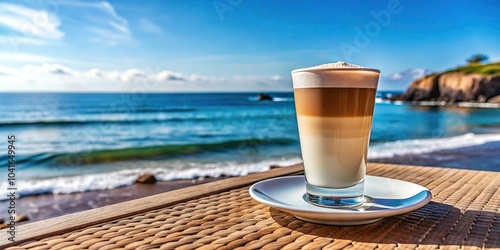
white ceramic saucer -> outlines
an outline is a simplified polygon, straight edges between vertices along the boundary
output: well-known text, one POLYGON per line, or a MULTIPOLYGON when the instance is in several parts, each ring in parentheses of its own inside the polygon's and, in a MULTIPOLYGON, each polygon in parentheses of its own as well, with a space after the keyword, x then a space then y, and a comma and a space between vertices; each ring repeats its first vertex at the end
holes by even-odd
POLYGON ((371 176, 366 175, 365 182, 365 189, 366 201, 363 205, 353 208, 328 208, 311 205, 304 200, 305 190, 305 179, 303 175, 295 176, 281 177, 262 181, 255 184, 250 187, 249 192, 252 198, 262 203, 291 214, 299 219, 315 223, 334 225, 358 225, 372 223, 387 217, 405 213, 421 208, 431 200, 432 195, 428 189, 416 184, 404 181, 381 177, 371 176))

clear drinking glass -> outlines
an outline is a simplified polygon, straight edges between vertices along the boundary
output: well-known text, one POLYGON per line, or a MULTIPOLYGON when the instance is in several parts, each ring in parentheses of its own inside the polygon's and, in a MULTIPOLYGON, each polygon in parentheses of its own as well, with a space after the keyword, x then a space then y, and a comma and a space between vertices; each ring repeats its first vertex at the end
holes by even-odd
POLYGON ((306 182, 306 200, 315 205, 330 207, 350 207, 362 204, 364 200, 364 181, 366 169, 366 164, 376 93, 380 71, 375 69, 361 68, 313 68, 292 70, 292 76, 301 149, 305 172, 306 182))

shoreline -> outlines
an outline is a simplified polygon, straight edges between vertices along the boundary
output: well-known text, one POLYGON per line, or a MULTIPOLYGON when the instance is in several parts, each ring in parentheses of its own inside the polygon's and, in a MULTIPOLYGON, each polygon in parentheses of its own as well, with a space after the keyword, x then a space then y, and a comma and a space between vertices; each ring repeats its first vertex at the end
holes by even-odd
POLYGON ((368 162, 379 163, 387 163, 405 165, 432 166, 437 167, 463 169, 489 171, 500 172, 500 158, 498 158, 498 152, 500 152, 500 141, 495 141, 491 142, 487 142, 483 144, 458 148, 440 150, 427 153, 404 155, 398 155, 388 158, 369 159, 368 162))
MULTIPOLYGON (((46 219, 95 208, 153 195, 174 190, 224 179, 231 178, 229 175, 216 178, 208 177, 193 179, 166 181, 159 181, 154 184, 136 184, 129 186, 106 190, 91 191, 79 193, 65 194, 45 194, 21 197, 16 200, 18 216, 25 213, 30 220, 17 223, 23 224, 46 219)), ((500 172, 500 160, 497 156, 500 149, 500 141, 490 142, 479 145, 460 148, 442 150, 426 153, 411 155, 399 155, 389 158, 368 159, 370 163, 386 163, 408 165, 433 166, 440 167, 492 171, 500 172)), ((7 221, 7 210, 0 212, 0 219, 7 221)), ((5 201, 0 201, 0 207, 8 207, 6 199, 5 201)))
POLYGON ((496 108, 500 108, 500 103, 484 102, 457 102, 435 101, 407 101, 399 100, 395 99, 395 100, 380 98, 381 99, 375 103, 383 103, 397 105, 402 105, 404 104, 413 106, 430 107, 448 107, 471 108, 484 108, 488 109, 491 108, 495 109, 496 108))
MULTIPOLYGON (((18 222, 23 224, 42 220, 82 211, 144 197, 183 188, 224 179, 231 177, 223 176, 225 177, 212 178, 210 177, 193 179, 166 181, 160 181, 153 184, 137 184, 113 189, 92 191, 68 194, 44 194, 21 197, 16 199, 16 205, 17 215, 25 214, 29 219, 28 221, 18 222)), ((0 219, 7 221, 7 209, 3 209, 0 213, 0 219)), ((8 208, 8 200, 0 201, 0 207, 8 208)))

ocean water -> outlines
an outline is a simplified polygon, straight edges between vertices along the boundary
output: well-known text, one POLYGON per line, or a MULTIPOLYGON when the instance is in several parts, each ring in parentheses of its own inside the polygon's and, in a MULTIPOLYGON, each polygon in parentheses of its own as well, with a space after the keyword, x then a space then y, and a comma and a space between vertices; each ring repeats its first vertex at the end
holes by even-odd
MULTIPOLYGON (((236 176, 268 170, 270 165, 287 166, 301 161, 293 97, 293 93, 270 93, 276 101, 256 102, 256 93, 133 94, 2 93, 0 97, 0 133, 5 148, 0 154, 1 159, 7 159, 7 135, 16 136, 16 168, 18 192, 21 196, 48 193, 69 193, 108 189, 133 184, 137 176, 144 172, 154 173, 159 180, 185 179, 201 177, 236 176)), ((369 159, 428 153, 446 149, 462 148, 500 141, 500 109, 486 108, 415 106, 398 103, 388 103, 377 98, 369 154, 369 159)), ((0 185, 0 190, 6 190, 7 183, 4 177, 0 185)), ((7 160, 1 162, 1 169, 7 169, 7 160)))

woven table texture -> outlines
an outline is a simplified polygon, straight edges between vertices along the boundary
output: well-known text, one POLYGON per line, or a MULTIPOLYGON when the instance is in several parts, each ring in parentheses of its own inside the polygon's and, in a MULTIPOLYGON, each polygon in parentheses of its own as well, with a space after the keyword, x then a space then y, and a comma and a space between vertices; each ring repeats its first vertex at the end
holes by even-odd
POLYGON ((469 249, 500 248, 500 173, 427 167, 402 166, 379 164, 370 164, 368 174, 404 180, 422 185, 430 189, 433 195, 432 201, 421 209, 402 215, 390 217, 371 224, 360 226, 330 226, 314 224, 302 221, 289 214, 254 201, 248 194, 248 187, 239 188, 132 216, 41 239, 28 241, 6 249, 350 249, 458 249, 462 248, 469 249))

